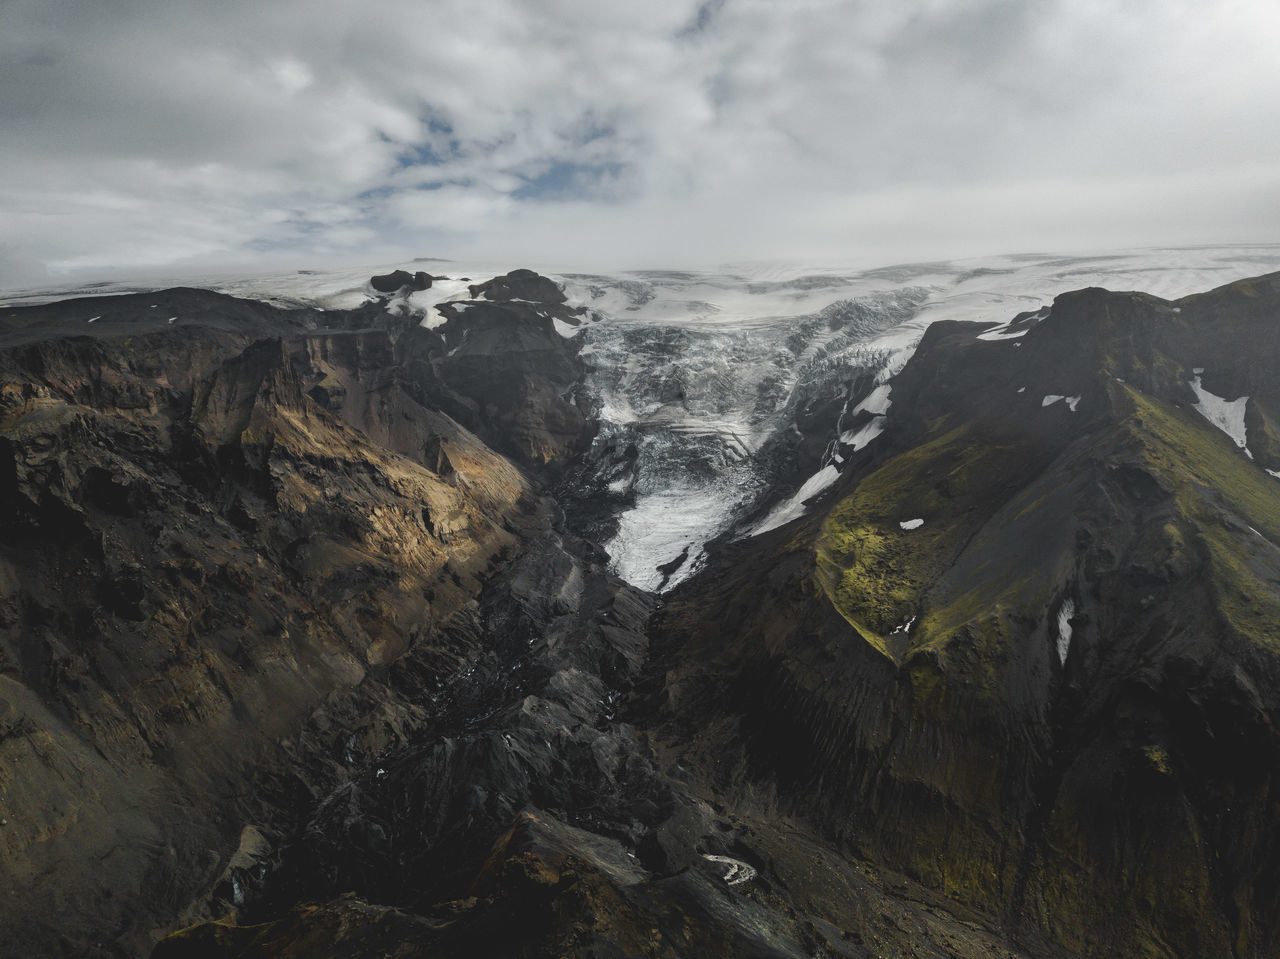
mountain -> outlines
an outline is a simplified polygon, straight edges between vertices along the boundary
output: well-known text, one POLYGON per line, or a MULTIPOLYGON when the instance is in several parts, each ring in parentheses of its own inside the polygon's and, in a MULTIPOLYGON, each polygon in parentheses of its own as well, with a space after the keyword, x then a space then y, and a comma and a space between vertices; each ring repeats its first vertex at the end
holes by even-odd
POLYGON ((271 823, 349 778, 350 770, 463 706, 455 674, 488 670, 507 678, 512 665, 471 622, 477 593, 527 549, 550 550, 556 511, 532 478, 585 440, 585 420, 561 394, 577 368, 572 346, 526 306, 490 311, 477 303, 463 333, 451 322, 431 330, 378 313, 289 311, 205 291, 177 289, 149 294, 80 299, 16 311, 3 320, 0 462, 3 543, 0 660, 5 928, 19 955, 78 954, 90 943, 113 937, 128 954, 146 954, 153 928, 172 922, 194 896, 218 883, 238 842, 261 842, 249 823, 271 823), (503 383, 477 382, 474 370, 483 365, 504 371, 503 383), (511 459, 491 450, 476 433, 496 436, 511 459))
MULTIPOLYGON (((1188 296, 1185 263, 1165 274, 1145 258, 1159 296, 1089 288, 1050 296, 1046 269, 1077 277, 1099 265, 1039 258, 984 268, 931 264, 889 272, 719 279, 697 275, 433 277, 307 303, 286 285, 274 303, 192 288, 72 299, 0 310, 0 656, 0 799, 5 945, 12 955, 135 955, 176 956, 1204 956, 1264 957, 1280 952, 1276 717, 1280 613, 1279 273, 1188 296)), ((1228 260, 1200 253, 1198 280, 1228 260)))
POLYGON ((883 441, 859 454, 823 506, 801 521, 719 551, 704 574, 676 592, 653 629, 666 670, 661 697, 664 735, 678 755, 709 770, 728 796, 768 787, 784 810, 818 824, 843 845, 968 907, 979 906, 1016 936, 1043 934, 1072 956, 1274 955, 1279 947, 1276 905, 1277 638, 1280 634, 1280 497, 1272 414, 1280 340, 1276 308, 1280 277, 1276 274, 1175 301, 1092 289, 1064 295, 1023 329, 985 339, 965 324, 935 324, 896 379, 883 441), (1247 451, 1208 417, 1229 398, 1241 407, 1247 451))

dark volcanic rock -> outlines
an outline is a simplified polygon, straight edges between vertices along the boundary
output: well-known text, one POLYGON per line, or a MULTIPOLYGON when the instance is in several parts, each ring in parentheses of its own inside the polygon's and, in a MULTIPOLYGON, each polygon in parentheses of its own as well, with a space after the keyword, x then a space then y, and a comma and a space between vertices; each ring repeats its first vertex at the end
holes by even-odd
POLYGON ((506 302, 514 299, 535 302, 550 306, 555 306, 565 303, 566 298, 563 292, 555 282, 533 271, 525 269, 516 269, 503 276, 469 287, 471 298, 476 299, 484 299, 497 302, 506 302))
POLYGON ((434 330, 411 333, 404 346, 415 393, 425 405, 439 408, 483 438, 496 449, 535 469, 557 472, 588 444, 594 430, 576 397, 585 369, 578 356, 579 342, 559 335, 550 314, 524 303, 472 303, 448 312, 446 322, 434 330))
POLYGON ((391 273, 382 275, 376 275, 370 278, 370 284, 376 291, 388 294, 395 293, 404 288, 416 291, 426 290, 431 287, 434 278, 429 274, 421 271, 411 274, 403 270, 396 270, 391 273))
POLYGON ((636 726, 618 712, 621 699, 641 672, 651 599, 608 580, 582 544, 555 536, 495 580, 457 631, 499 639, 491 662, 451 688, 459 709, 435 737, 379 759, 376 767, 323 800, 265 877, 246 872, 239 878, 251 899, 235 923, 204 924, 177 934, 156 948, 155 957, 305 956, 309 942, 325 941, 327 955, 371 959, 389 949, 406 956, 491 955, 517 956, 586 955, 767 956, 857 955, 910 948, 919 956, 1019 956, 988 931, 912 899, 918 888, 904 880, 892 896, 796 823, 782 823, 763 810, 750 814, 713 805, 699 795, 688 770, 663 771, 636 726))

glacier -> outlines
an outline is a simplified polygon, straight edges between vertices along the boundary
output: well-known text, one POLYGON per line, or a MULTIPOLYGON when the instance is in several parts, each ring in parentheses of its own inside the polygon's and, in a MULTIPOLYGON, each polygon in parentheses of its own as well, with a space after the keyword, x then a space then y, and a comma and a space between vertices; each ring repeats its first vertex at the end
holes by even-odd
MULTIPOLYGON (((375 300, 369 277, 396 268, 448 274, 429 289, 392 296, 385 308, 433 327, 440 322, 438 305, 468 301, 468 286, 523 265, 560 283, 571 307, 584 307, 587 323, 556 328, 579 341, 587 372, 585 391, 600 425, 594 446, 599 452, 566 495, 595 498, 611 518, 604 544, 616 574, 644 589, 669 590, 698 569, 708 543, 719 537, 756 536, 804 516, 809 502, 835 488, 850 457, 878 440, 891 402, 892 381, 931 324, 947 319, 984 323, 983 340, 1016 342, 1023 329, 1010 326, 1019 313, 1041 322, 1057 293, 1088 286, 1141 290, 1172 299, 1277 267, 1280 249, 1272 244, 1127 251, 1086 257, 1034 254, 860 268, 839 264, 735 264, 704 271, 657 270, 575 273, 547 263, 408 261, 230 277, 216 274, 133 278, 132 282, 54 285, 8 295, 6 305, 26 305, 74 296, 135 292, 183 283, 287 306, 351 309, 375 300), (797 424, 803 418, 810 436, 826 432, 821 453, 804 457, 797 424), (628 450, 623 462, 608 453, 628 450)), ((1238 410, 1200 389, 1200 410, 1241 445, 1238 410)), ((1073 410, 1078 397, 1062 397, 1073 410)))

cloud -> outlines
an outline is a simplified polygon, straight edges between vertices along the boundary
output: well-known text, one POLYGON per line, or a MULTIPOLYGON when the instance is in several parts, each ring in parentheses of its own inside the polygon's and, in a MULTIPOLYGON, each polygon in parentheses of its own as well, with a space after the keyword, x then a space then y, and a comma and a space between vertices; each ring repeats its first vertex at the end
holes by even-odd
POLYGON ((504 256, 678 263, 734 257, 959 255, 1031 246, 1272 239, 1280 187, 1280 129, 1272 119, 1280 81, 1274 69, 1280 12, 1261 0, 1206 6, 1183 0, 921 0, 900 4, 805 0, 785 5, 758 0, 664 0, 642 5, 563 0, 303 1, 80 4, 65 0, 8 0, 0 13, 0 237, 9 257, 61 271, 272 251, 299 257, 384 252, 504 256))
POLYGON ((43 264, 26 254, 14 244, 0 241, 0 289, 17 289, 35 286, 48 279, 48 273, 43 264))

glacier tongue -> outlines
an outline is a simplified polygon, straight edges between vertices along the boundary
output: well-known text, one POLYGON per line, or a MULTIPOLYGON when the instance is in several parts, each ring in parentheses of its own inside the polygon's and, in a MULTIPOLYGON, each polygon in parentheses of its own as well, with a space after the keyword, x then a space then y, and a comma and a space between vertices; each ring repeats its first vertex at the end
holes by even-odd
POLYGON ((605 547, 611 552, 613 570, 626 581, 643 589, 654 590, 669 587, 692 574, 704 543, 729 525, 736 502, 721 488, 711 484, 704 486, 672 486, 636 496, 634 505, 619 515, 618 533, 605 547), (659 568, 680 559, 683 555, 684 561, 667 575, 659 568))
POLYGON ((591 455, 600 466, 581 478, 571 497, 612 497, 615 527, 604 543, 616 572, 637 586, 660 590, 674 586, 698 569, 706 542, 733 529, 768 493, 780 471, 797 468, 817 473, 753 531, 768 529, 803 514, 803 502, 835 481, 841 465, 838 413, 849 406, 849 387, 855 380, 874 390, 861 405, 874 418, 858 430, 867 439, 875 435, 889 401, 889 386, 877 381, 892 353, 872 346, 874 339, 913 317, 931 292, 917 286, 837 299, 806 315, 745 318, 741 303, 732 322, 700 300, 694 301, 687 318, 674 318, 670 299, 657 310, 652 304, 678 285, 692 282, 682 274, 673 279, 613 283, 606 277, 591 277, 592 299, 584 304, 603 320, 584 329, 582 356, 588 367, 586 386, 601 426, 591 455), (818 462, 788 464, 780 449, 802 409, 832 405, 825 453, 818 462), (629 302, 641 317, 610 312, 629 302), (618 450, 632 451, 621 464, 618 450))

